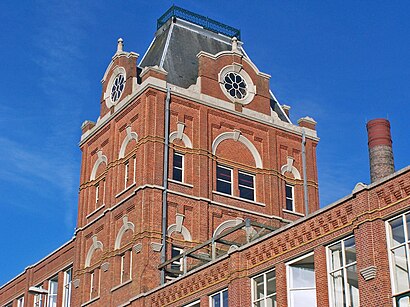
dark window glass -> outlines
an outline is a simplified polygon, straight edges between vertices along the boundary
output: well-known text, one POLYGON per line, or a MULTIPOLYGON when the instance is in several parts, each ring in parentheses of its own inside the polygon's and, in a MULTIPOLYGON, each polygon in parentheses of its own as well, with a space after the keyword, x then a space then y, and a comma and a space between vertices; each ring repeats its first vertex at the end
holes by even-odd
POLYGON ((242 199, 243 198, 251 200, 254 200, 254 177, 255 176, 240 172, 239 171, 238 176, 239 195, 242 199))
POLYGON ((178 153, 174 153, 173 158, 173 172, 172 179, 177 181, 182 182, 183 180, 183 155, 182 155, 178 153))
POLYGON ((292 211, 294 210, 294 203, 293 190, 293 186, 287 184, 286 187, 286 209, 292 211))
POLYGON ((232 183, 231 178, 231 170, 227 168, 219 166, 217 166, 217 171, 216 169, 217 175, 217 191, 223 193, 227 194, 231 194, 231 187, 232 183))

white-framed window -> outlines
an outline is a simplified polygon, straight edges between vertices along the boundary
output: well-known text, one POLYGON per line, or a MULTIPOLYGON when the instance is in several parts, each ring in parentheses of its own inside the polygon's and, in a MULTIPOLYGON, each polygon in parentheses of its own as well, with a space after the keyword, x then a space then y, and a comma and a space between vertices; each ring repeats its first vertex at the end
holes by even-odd
MULTIPOLYGON (((177 260, 172 262, 170 266, 171 270, 174 270, 179 272, 183 272, 183 259, 182 257, 177 260)), ((184 251, 183 249, 178 247, 174 245, 172 245, 171 248, 171 258, 173 258, 182 254, 184 251)), ((167 275, 167 280, 172 280, 182 275, 181 274, 181 273, 168 272, 167 275)))
POLYGON ((183 306, 184 307, 200 307, 200 300, 197 300, 195 301, 183 306))
POLYGON ((330 301, 330 306, 335 307, 342 307, 346 306, 353 307, 359 307, 359 301, 358 276, 357 272, 356 249, 354 236, 352 236, 334 243, 327 247, 327 258, 329 277, 330 301))
POLYGON ((410 306, 410 281, 409 283, 410 276, 409 272, 410 260, 410 237, 409 239, 410 231, 410 212, 402 214, 386 222, 388 241, 390 267, 392 282, 392 289, 396 307, 410 306))
POLYGON ((176 181, 183 182, 184 180, 184 155, 180 153, 176 152, 174 152, 173 157, 173 168, 172 179, 176 181))
POLYGON ((228 289, 225 289, 211 295, 210 298, 210 307, 228 307, 228 289))
POLYGON ((217 165, 216 170, 216 174, 217 184, 216 189, 217 191, 222 193, 231 195, 232 193, 232 169, 229 168, 221 165, 217 165))
POLYGON ((3 306, 6 307, 13 307, 13 302, 11 302, 5 305, 3 306))
POLYGON ((24 307, 24 296, 22 296, 18 298, 17 301, 17 307, 24 307))
MULTIPOLYGON (((34 307, 43 307, 43 294, 35 294, 34 297, 34 307)), ((37 287, 37 288, 42 289, 44 288, 42 287, 44 286, 40 285, 38 286, 37 287)))
POLYGON ((99 200, 100 189, 100 185, 99 183, 95 185, 95 203, 98 204, 99 200))
POLYGON ((252 306, 259 307, 272 307, 276 306, 276 279, 275 270, 273 269, 263 273, 256 276, 252 278, 252 306))
POLYGON ((97 268, 90 272, 90 299, 92 299, 96 297, 98 297, 100 288, 100 270, 101 269, 97 268))
POLYGON ((124 166, 125 166, 124 175, 124 187, 126 188, 128 186, 129 174, 129 161, 127 161, 124 166))
POLYGON ((242 171, 238 171, 238 181, 239 197, 254 201, 255 199, 255 188, 254 186, 255 176, 251 174, 242 171))
POLYGON ((120 264, 120 282, 121 284, 131 279, 132 267, 132 254, 131 250, 127 250, 121 255, 120 264))
POLYGON ((315 280, 314 257, 313 252, 298 258, 286 264, 287 271, 288 295, 288 307, 298 307, 303 306, 316 307, 316 287, 315 280))
POLYGON ((71 303, 71 299, 72 281, 72 268, 68 268, 70 269, 65 270, 64 275, 64 281, 62 307, 70 307, 71 303))
POLYGON ((49 280, 48 293, 48 300, 47 307, 56 307, 57 305, 57 301, 58 283, 58 276, 55 276, 49 280))
POLYGON ((285 185, 286 203, 286 210, 293 211, 295 211, 294 202, 294 186, 286 183, 285 185))

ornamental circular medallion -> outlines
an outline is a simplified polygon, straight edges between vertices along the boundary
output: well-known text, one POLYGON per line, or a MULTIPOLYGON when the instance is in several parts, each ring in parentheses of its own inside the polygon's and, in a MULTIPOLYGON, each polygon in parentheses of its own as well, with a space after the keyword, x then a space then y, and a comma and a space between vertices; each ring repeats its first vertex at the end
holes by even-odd
POLYGON ((125 78, 123 74, 118 74, 113 82, 111 89, 111 95, 110 93, 111 101, 114 103, 118 101, 119 99, 120 98, 125 86, 125 78))
POLYGON ((247 85, 243 77, 239 74, 235 72, 229 72, 224 76, 223 81, 223 85, 228 94, 232 97, 240 100, 245 98, 248 92, 247 85))

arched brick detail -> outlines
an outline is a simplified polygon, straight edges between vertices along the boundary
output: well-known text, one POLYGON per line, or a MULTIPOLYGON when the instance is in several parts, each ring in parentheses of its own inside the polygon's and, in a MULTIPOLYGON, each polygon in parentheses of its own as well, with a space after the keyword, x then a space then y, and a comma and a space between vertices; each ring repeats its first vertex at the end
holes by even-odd
POLYGON ((108 161, 107 157, 104 155, 103 155, 101 151, 98 151, 97 156, 98 156, 97 160, 94 165, 91 173, 90 180, 95 180, 97 171, 101 163, 105 163, 107 166, 108 161))
POLYGON ((138 139, 138 135, 136 132, 132 132, 131 129, 131 127, 127 127, 126 130, 127 135, 126 136, 122 143, 119 154, 119 159, 124 158, 127 146, 131 140, 135 140, 137 143, 138 139))

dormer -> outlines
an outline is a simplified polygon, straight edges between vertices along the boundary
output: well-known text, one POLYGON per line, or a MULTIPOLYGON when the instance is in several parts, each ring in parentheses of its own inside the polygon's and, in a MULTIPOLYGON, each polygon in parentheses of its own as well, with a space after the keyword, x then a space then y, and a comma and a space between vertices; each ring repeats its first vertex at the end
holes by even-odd
POLYGON ((139 54, 132 52, 127 52, 123 51, 123 41, 120 37, 118 40, 117 50, 112 59, 105 72, 103 79, 101 80, 102 84, 101 109, 100 114, 100 119, 109 112, 113 112, 114 106, 118 104, 132 93, 134 86, 137 82, 137 61, 139 54))
POLYGON ((271 115, 271 107, 269 87, 269 82, 270 76, 259 71, 249 58, 244 55, 238 43, 237 39, 233 36, 232 41, 232 50, 220 52, 214 55, 206 52, 200 52, 198 55, 199 68, 198 66, 199 87, 202 94, 214 97, 235 104, 235 111, 242 112, 243 107, 267 115, 271 115))

